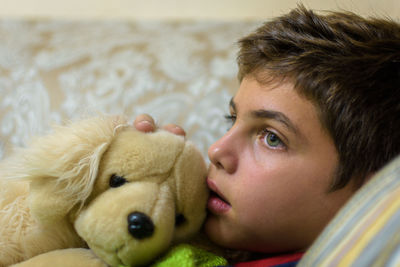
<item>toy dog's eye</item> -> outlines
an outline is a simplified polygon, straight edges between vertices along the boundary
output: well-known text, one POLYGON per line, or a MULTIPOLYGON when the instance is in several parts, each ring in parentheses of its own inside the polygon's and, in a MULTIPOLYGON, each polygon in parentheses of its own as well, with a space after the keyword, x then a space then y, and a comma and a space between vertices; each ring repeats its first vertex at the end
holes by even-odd
POLYGON ((185 223, 186 221, 186 219, 184 215, 182 214, 177 214, 175 220, 175 226, 178 227, 185 223))
POLYGON ((112 174, 109 182, 110 187, 115 187, 113 188, 121 186, 126 183, 126 179, 124 177, 116 175, 117 174, 112 174))

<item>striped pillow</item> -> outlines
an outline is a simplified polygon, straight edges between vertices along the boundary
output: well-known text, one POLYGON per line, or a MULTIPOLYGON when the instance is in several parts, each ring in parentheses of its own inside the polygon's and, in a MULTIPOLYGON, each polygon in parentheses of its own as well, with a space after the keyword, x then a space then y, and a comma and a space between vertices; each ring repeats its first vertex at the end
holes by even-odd
POLYGON ((298 266, 383 266, 400 266, 400 155, 396 159, 385 167, 373 177, 366 185, 361 188, 339 212, 318 238, 302 259, 298 266))

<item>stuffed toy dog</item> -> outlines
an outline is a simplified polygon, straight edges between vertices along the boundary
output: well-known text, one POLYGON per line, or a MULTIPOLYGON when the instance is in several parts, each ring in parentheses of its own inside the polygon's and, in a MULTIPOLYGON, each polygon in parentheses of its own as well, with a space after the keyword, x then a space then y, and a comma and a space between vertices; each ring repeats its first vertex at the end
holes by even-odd
POLYGON ((135 266, 148 264, 168 248, 171 244, 182 241, 196 233, 200 228, 205 218, 208 192, 205 180, 206 168, 202 157, 192 144, 182 137, 163 131, 152 133, 143 133, 136 130, 122 117, 118 116, 92 118, 76 122, 68 126, 59 126, 49 135, 37 138, 28 148, 17 151, 0 164, 0 266, 8 266, 19 262, 18 266, 135 266))

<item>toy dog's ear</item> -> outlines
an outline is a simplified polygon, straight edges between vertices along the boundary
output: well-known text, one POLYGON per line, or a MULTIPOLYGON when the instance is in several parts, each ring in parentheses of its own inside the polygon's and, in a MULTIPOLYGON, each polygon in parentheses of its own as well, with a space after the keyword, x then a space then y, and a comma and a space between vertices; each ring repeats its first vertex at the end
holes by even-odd
POLYGON ((86 154, 84 158, 80 158, 80 153, 74 156, 74 153, 67 152, 64 156, 67 164, 75 165, 68 169, 60 171, 58 175, 46 176, 48 175, 34 177, 30 184, 29 202, 31 211, 34 217, 44 223, 51 223, 66 216, 74 206, 82 206, 86 200, 91 194, 94 182, 97 176, 97 172, 101 156, 108 147, 108 143, 103 143, 86 154))
POLYGON ((14 171, 8 171, 15 174, 13 178, 30 181, 30 187, 29 202, 32 215, 43 223, 50 222, 64 218, 74 207, 81 207, 92 192, 102 155, 107 149, 117 131, 127 125, 124 117, 97 117, 84 120, 65 126, 56 127, 52 134, 36 139, 28 148, 21 151, 17 154, 21 158, 13 157, 15 164, 11 161, 14 171))
POLYGON ((192 143, 186 142, 184 149, 175 163, 172 175, 175 177, 176 189, 176 210, 177 214, 176 223, 176 227, 174 235, 175 240, 181 241, 196 233, 200 228, 206 216, 206 205, 209 193, 206 183, 207 168, 202 155, 192 143))

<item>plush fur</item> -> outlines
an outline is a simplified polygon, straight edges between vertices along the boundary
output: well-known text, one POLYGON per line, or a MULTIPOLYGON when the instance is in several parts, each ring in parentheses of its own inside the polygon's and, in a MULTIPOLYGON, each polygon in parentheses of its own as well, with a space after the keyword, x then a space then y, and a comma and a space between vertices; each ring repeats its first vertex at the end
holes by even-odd
POLYGON ((205 207, 208 193, 205 181, 206 167, 201 155, 190 142, 185 141, 183 137, 162 131, 154 133, 142 133, 129 126, 125 118, 118 116, 104 116, 79 121, 67 126, 59 126, 49 135, 37 138, 28 148, 19 150, 0 164, 0 266, 6 266, 28 260, 24 266, 46 266, 45 262, 55 257, 67 267, 67 262, 74 260, 72 266, 89 266, 86 258, 94 259, 93 254, 87 250, 68 250, 49 253, 48 258, 45 253, 51 251, 69 248, 90 248, 96 256, 111 266, 126 265, 133 266, 147 264, 165 250, 173 242, 178 242, 192 235, 198 231, 205 217, 206 211, 205 207), (128 232, 127 217, 133 212, 140 212, 147 215, 154 224, 154 233, 149 237, 137 239, 128 232), (114 176, 123 177, 126 182, 118 186, 110 186, 110 179, 114 176), (70 253, 87 254, 82 257, 71 257, 70 253), (175 225, 177 214, 180 219, 184 218, 181 224, 175 225), (29 261, 28 259, 43 254, 29 261))

